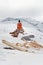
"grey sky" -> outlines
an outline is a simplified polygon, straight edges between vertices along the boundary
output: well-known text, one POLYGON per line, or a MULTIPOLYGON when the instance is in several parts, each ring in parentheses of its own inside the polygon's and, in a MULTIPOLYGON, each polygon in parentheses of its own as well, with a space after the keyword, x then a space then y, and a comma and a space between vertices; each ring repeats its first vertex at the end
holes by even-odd
POLYGON ((35 19, 43 21, 43 0, 0 0, 0 20, 1 18, 12 17, 24 17, 24 16, 28 17, 29 16, 35 18, 35 19))

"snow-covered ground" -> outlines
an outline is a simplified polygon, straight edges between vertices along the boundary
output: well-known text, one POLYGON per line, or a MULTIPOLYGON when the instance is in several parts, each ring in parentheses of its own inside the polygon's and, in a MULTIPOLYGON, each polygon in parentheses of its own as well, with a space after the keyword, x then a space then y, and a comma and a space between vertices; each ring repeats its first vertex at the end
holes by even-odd
POLYGON ((25 34, 24 35, 20 34, 19 35, 17 38, 14 38, 8 33, 15 30, 16 29, 16 25, 17 23, 16 21, 13 25, 13 23, 9 24, 8 22, 8 24, 4 23, 6 24, 2 23, 4 24, 0 23, 0 65, 43 65, 43 49, 39 50, 41 51, 35 49, 35 51, 34 48, 29 50, 33 50, 37 53, 34 53, 24 52, 17 50, 12 50, 8 49, 10 50, 6 49, 2 49, 7 46, 3 44, 2 42, 3 38, 5 40, 7 40, 14 43, 19 42, 19 43, 23 43, 24 41, 20 39, 24 36, 31 35, 32 35, 36 36, 31 40, 36 40, 39 44, 43 45, 43 33, 37 30, 37 28, 36 28, 31 24, 26 23, 28 22, 22 22, 24 27, 23 27, 25 31, 25 34), (27 34, 26 35, 26 33, 27 33, 27 34))

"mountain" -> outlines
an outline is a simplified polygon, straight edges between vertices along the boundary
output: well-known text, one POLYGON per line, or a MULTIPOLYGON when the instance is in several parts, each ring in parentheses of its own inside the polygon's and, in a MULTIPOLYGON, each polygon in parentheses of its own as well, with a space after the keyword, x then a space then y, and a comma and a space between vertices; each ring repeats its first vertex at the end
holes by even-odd
POLYGON ((35 20, 35 19, 30 18, 32 17, 23 18, 14 18, 8 17, 4 19, 0 22, 5 23, 6 22, 7 24, 9 20, 9 23, 12 23, 10 22, 15 23, 14 21, 18 21, 20 19, 22 23, 23 22, 27 22, 28 24, 32 24, 33 26, 37 26, 40 22, 35 20))
POLYGON ((7 17, 9 18, 6 18, 0 22, 12 21, 16 20, 13 18, 7 17))
POLYGON ((34 26, 38 25, 39 21, 36 20, 30 17, 29 18, 25 18, 26 21, 34 26))
MULTIPOLYGON (((35 26, 36 25, 38 24, 38 20, 37 22, 36 20, 31 18, 32 17, 27 18, 14 18, 8 17, 4 19, 0 22, 12 21, 17 21, 20 19, 22 23, 23 21, 26 22, 27 22, 35 26)), ((14 22, 12 22, 12 23, 13 23, 14 22)))
POLYGON ((8 17, 0 21, 0 23, 14 23, 20 19, 18 18, 14 18, 8 17))
POLYGON ((40 21, 36 21, 36 20, 30 17, 25 18, 14 18, 8 17, 4 19, 0 22, 3 23, 10 23, 8 24, 13 23, 17 23, 19 19, 20 19, 20 20, 23 24, 23 22, 27 25, 24 25, 29 27, 29 25, 30 25, 36 28, 38 31, 43 32, 43 21, 41 24, 40 21))

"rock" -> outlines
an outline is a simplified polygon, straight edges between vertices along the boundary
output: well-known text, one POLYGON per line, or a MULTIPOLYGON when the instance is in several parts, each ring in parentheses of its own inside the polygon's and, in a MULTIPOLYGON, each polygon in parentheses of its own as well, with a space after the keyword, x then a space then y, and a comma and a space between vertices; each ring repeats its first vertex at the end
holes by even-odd
POLYGON ((31 37, 32 38, 36 37, 33 35, 28 35, 30 36, 25 36, 20 39, 23 40, 32 41, 31 37))

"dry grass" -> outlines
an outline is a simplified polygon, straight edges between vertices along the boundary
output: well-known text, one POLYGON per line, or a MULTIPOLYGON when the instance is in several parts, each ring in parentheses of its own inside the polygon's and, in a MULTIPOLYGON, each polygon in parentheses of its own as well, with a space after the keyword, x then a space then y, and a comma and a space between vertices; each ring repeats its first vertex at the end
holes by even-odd
POLYGON ((43 48, 43 46, 39 44, 39 43, 35 41, 30 41, 32 42, 26 42, 25 41, 24 46, 28 48, 34 47, 32 48, 39 48, 37 49, 43 48))
POLYGON ((43 48, 43 46, 39 44, 39 43, 35 41, 30 41, 32 42, 24 41, 26 42, 22 44, 20 43, 12 44, 11 42, 4 40, 2 40, 3 43, 9 46, 18 50, 27 52, 34 53, 36 51, 29 51, 28 49, 30 48, 39 49, 43 48))

